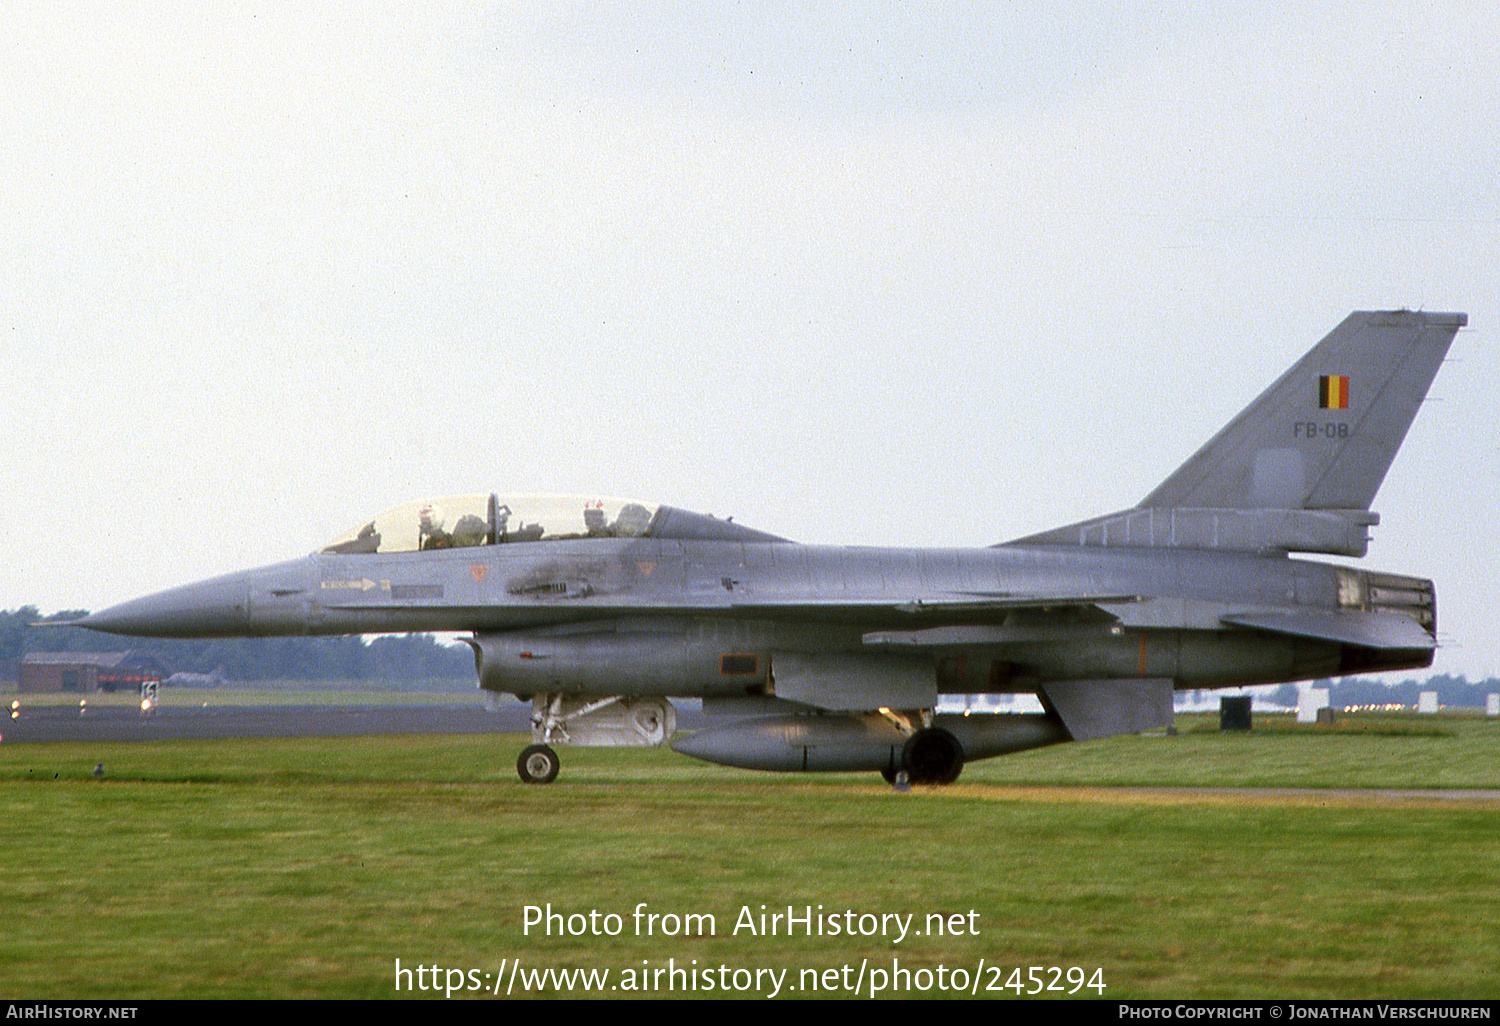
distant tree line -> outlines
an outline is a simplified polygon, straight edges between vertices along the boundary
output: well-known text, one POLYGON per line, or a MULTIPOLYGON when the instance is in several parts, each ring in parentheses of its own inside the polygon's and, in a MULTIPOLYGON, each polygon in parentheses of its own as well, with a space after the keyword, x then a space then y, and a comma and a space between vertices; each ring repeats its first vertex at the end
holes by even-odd
POLYGON ((86 611, 66 611, 43 617, 33 605, 10 611, 0 611, 0 679, 16 680, 21 657, 31 652, 114 652, 136 649, 153 652, 175 671, 208 674, 220 669, 227 679, 245 681, 292 680, 306 681, 377 680, 395 684, 454 679, 472 682, 474 671, 473 653, 466 645, 442 643, 432 635, 418 634, 364 638, 356 636, 171 640, 121 637, 77 628, 32 627, 37 622, 74 620, 86 615, 86 611))
MULTIPOLYGON (((1338 680, 1323 679, 1312 682, 1310 686, 1329 689, 1329 703, 1336 708, 1393 704, 1416 707, 1420 691, 1436 691, 1440 705, 1451 707, 1485 707, 1487 694, 1500 693, 1500 678, 1489 678, 1471 683, 1464 675, 1440 674, 1422 680, 1412 679, 1389 685, 1368 678, 1349 677, 1338 680)), ((1297 688, 1293 685, 1284 685, 1273 694, 1273 701, 1288 706, 1297 705, 1297 688)))

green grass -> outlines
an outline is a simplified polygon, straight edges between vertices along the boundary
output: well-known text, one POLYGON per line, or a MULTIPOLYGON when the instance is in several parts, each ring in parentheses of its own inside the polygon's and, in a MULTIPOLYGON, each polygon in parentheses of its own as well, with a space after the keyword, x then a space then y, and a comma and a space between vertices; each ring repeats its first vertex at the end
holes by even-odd
POLYGON ((522 738, 470 736, 0 746, 0 992, 10 997, 392 997, 395 963, 495 972, 506 957, 532 967, 639 969, 644 962, 791 970, 899 963, 907 969, 986 965, 1102 968, 1107 997, 1500 997, 1500 803, 1093 790, 1104 785, 1500 788, 1500 730, 1492 720, 1448 718, 1367 723, 1367 732, 1262 727, 1248 736, 1219 735, 1184 719, 1179 736, 1125 738, 1044 750, 968 766, 958 786, 896 794, 871 775, 781 776, 702 766, 663 750, 563 750, 563 776, 551 787, 521 786, 512 765, 522 738), (977 912, 978 936, 871 938, 733 935, 741 906, 911 913, 977 912), (626 928, 618 938, 522 935, 522 908, 550 903, 559 912, 619 912, 626 928), (628 914, 641 901, 657 912, 714 914, 714 937, 635 937, 628 914))
POLYGON ((1219 733, 1216 716, 1178 716, 1178 736, 1117 737, 1104 743, 1054 746, 980 764, 987 780, 1017 784, 1139 786, 1355 788, 1500 788, 1500 721, 1474 716, 1436 716, 1413 714, 1346 714, 1331 726, 1297 725, 1291 715, 1257 715, 1253 732, 1219 733))

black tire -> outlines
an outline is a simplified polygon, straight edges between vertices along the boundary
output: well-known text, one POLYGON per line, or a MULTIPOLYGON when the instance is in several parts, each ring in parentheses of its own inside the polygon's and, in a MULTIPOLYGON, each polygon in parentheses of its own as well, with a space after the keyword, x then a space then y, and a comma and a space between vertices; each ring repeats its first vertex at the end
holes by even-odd
POLYGON ((911 784, 950 784, 957 780, 963 767, 963 750, 956 737, 949 732, 940 728, 925 728, 913 734, 907 741, 903 750, 903 762, 909 774, 911 784))
POLYGON ((560 761, 556 752, 549 746, 542 744, 534 744, 523 749, 517 760, 517 771, 522 781, 529 784, 547 784, 556 779, 560 769, 560 761))

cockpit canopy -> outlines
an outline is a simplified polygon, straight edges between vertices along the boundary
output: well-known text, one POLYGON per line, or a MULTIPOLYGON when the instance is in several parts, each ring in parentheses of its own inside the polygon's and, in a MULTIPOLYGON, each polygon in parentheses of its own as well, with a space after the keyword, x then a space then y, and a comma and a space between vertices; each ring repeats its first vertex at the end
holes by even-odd
POLYGON ((406 552, 526 542, 589 538, 638 538, 650 535, 654 520, 662 507, 608 497, 539 495, 501 496, 491 493, 475 493, 414 501, 392 508, 357 527, 321 550, 324 554, 360 554, 406 552))

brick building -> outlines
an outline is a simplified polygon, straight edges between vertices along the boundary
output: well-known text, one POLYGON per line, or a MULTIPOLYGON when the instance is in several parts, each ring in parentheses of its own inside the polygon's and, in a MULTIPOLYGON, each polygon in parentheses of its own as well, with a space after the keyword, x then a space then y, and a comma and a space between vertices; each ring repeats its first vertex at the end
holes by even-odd
POLYGON ((140 650, 122 652, 104 653, 83 652, 33 653, 24 656, 20 663, 19 692, 93 692, 136 691, 143 683, 160 681, 170 675, 170 670, 156 655, 140 650))

